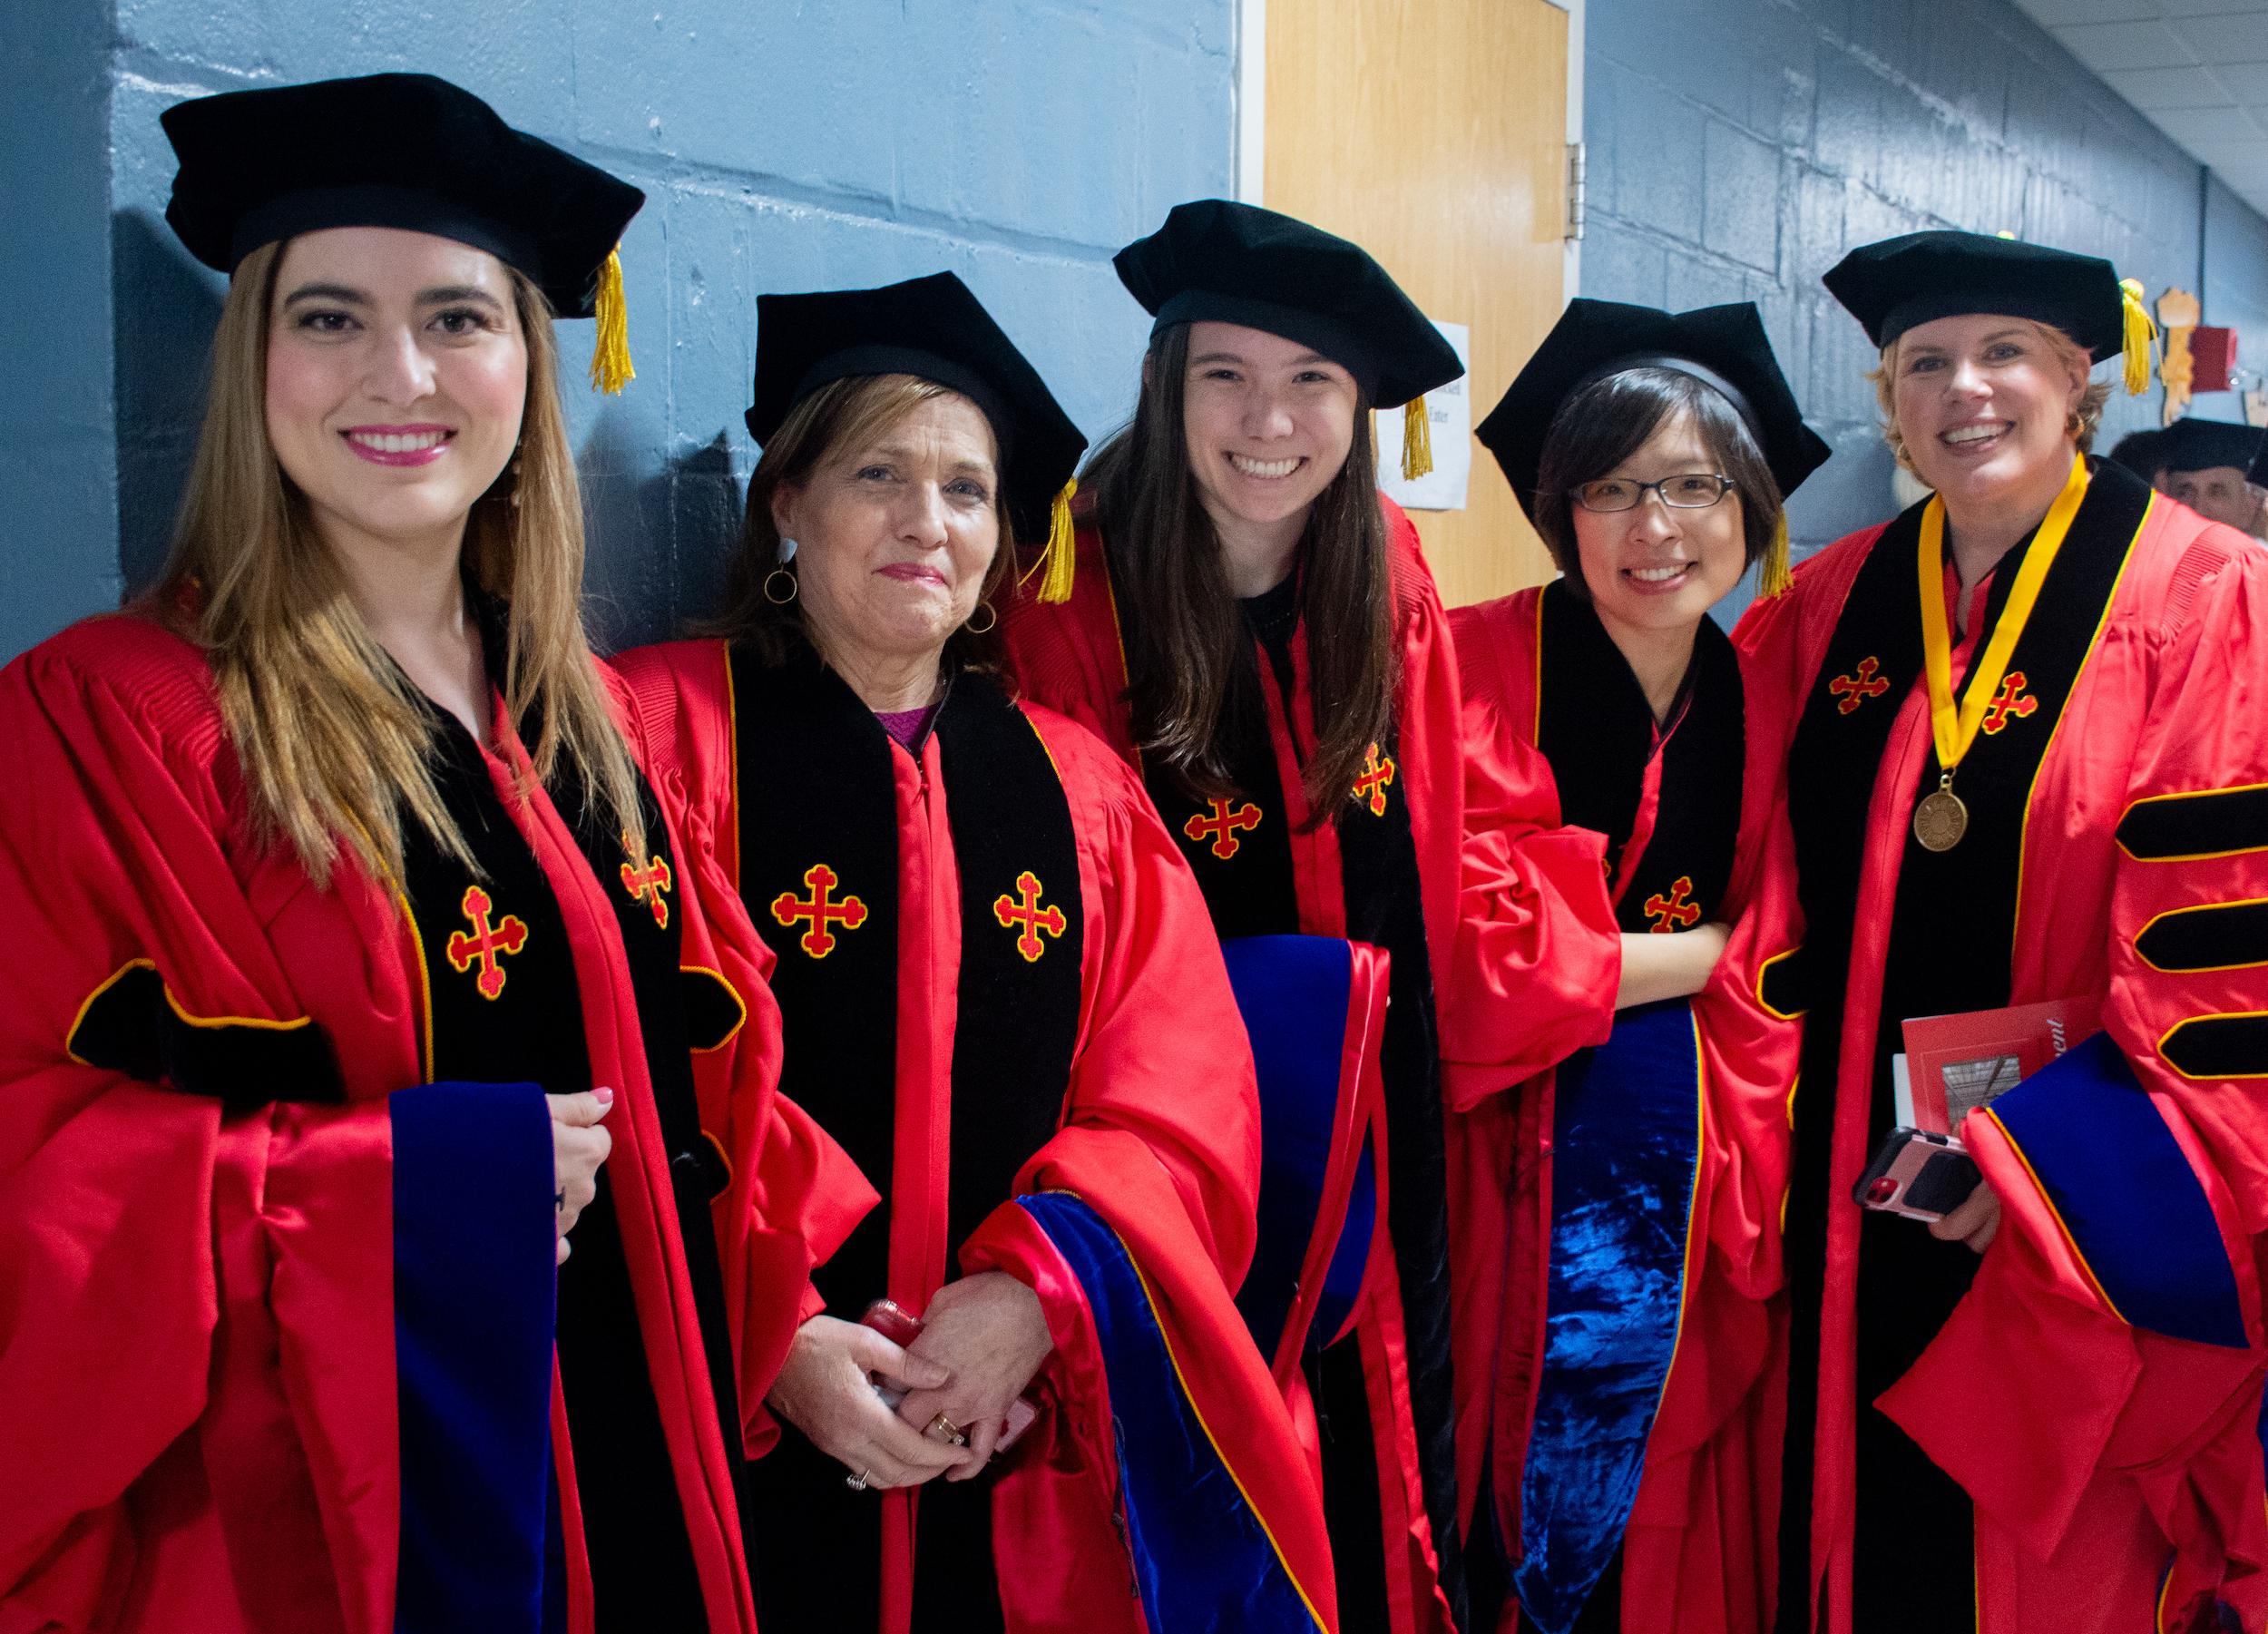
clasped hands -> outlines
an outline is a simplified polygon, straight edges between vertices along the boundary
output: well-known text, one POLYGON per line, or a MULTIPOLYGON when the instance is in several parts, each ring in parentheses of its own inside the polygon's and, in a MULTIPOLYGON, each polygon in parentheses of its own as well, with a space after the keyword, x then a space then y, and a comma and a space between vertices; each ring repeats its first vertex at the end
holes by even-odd
POLYGON ((1003 1273, 984 1271, 945 1285, 928 1304, 923 1332, 904 1349, 870 1327, 820 1315, 800 1327, 767 1401, 818 1448, 873 1487, 914 1487, 943 1474, 948 1481, 966 1481, 982 1473, 992 1455, 1003 1418, 1053 1349, 1039 1298, 1028 1287, 1003 1273), (924 1432, 941 1415, 967 1436, 965 1447, 924 1432), (907 1392, 894 1410, 885 1403, 878 1387, 907 1392))

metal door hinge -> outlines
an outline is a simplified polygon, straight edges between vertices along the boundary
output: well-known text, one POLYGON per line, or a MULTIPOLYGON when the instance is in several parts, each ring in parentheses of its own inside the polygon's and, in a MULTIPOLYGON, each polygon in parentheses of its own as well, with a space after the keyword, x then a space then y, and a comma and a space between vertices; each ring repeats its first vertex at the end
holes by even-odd
POLYGON ((1587 201, 1587 162, 1585 143, 1578 142, 1567 144, 1566 199, 1567 208, 1564 236, 1569 241, 1580 241, 1585 236, 1587 201))

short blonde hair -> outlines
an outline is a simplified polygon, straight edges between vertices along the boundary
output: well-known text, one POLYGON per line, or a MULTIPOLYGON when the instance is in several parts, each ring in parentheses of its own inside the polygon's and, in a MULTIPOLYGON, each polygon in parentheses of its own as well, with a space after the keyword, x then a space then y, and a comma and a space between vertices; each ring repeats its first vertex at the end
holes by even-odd
MULTIPOLYGON (((1881 351, 1879 367, 1865 377, 1875 387, 1883 435, 1899 465, 1912 473, 1915 469, 1897 424, 1894 405, 1894 385, 1899 339, 1894 339, 1881 351)), ((2089 378, 2065 429, 2080 453, 2090 453, 2113 388, 2111 383, 2089 378)), ((2068 367, 2076 366, 2083 377, 2094 367, 2092 358, 2068 333, 2054 325, 2027 320, 2047 343, 2055 357, 2068 367)))

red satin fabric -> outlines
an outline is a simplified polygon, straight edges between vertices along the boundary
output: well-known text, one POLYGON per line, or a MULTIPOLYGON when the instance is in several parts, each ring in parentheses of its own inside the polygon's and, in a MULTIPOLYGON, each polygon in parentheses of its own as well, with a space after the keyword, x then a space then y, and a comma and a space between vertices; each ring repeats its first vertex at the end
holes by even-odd
MULTIPOLYGON (((1555 800, 1537 765, 1508 762, 1470 735, 1449 626, 1410 519, 1381 496, 1388 529, 1400 674, 1395 703, 1399 775, 1411 816, 1439 1024, 1448 1167, 1454 1379, 1461 1503, 1468 1520, 1486 1448, 1509 1230, 1505 1179, 1519 1140, 1519 1099, 1499 1093, 1608 1033, 1620 948, 1605 894, 1598 837, 1559 827, 1555 800)), ((1127 677, 1101 539, 1090 525, 1077 533, 1077 574, 1071 601, 1058 607, 1019 597, 1004 619, 1015 673, 1028 695, 1086 725, 1133 766, 1140 763, 1123 696, 1127 677)), ((1436 1585, 1430 1526, 1413 1497, 1417 1453, 1406 1424, 1406 1392, 1391 1391, 1399 1414, 1372 1393, 1382 1443, 1381 1496, 1390 1530, 1406 1523, 1409 1554, 1389 1553, 1388 1581, 1398 1631, 1446 1627, 1447 1610, 1436 1585)), ((1344 934, 1336 834, 1328 827, 1295 838, 1294 868, 1305 932, 1344 934)), ((1401 1355, 1398 1308, 1390 1289, 1364 1319, 1366 1367, 1390 1381, 1401 1355)), ((1297 778, 1286 778, 1287 799, 1300 800, 1297 778)))
MULTIPOLYGON (((242 783, 199 653, 147 621, 121 614, 78 624, 0 671, 0 750, 12 770, 0 803, 0 896, 9 900, 15 974, 0 994, 0 1629, 389 1633, 398 1521, 387 1092, 423 1081, 421 960, 389 895, 350 866, 318 893, 288 855, 249 839, 242 783), (282 1102, 247 1115, 73 1062, 63 1044, 90 992, 132 958, 151 958, 184 1010, 200 1016, 315 1020, 331 1036, 349 1096, 337 1107, 282 1102)), ((706 1382, 627 969, 599 887, 550 802, 539 794, 518 815, 574 937, 593 1074, 619 1090, 611 1163, 652 1372, 713 1629, 754 1628, 724 1448, 706 1382)), ((750 1174, 769 1118, 777 1026, 738 903, 713 876, 687 871, 686 952, 726 974, 748 1007, 748 1024, 709 1062, 704 1119, 750 1174)), ((727 1231, 724 1254, 743 1278, 738 1316, 793 1303, 741 1232, 727 1231)))
MULTIPOLYGON (((1248 1047, 1198 887, 1129 771, 1090 734, 1050 709, 1027 708, 1063 783, 1075 831, 1085 926, 1080 1022, 1061 1128, 1020 1173, 1017 1190, 1075 1190, 1119 1233, 1146 1278, 1193 1400, 1326 1629, 1336 1626, 1323 1517, 1292 1423, 1228 1294, 1251 1258, 1258 1176, 1258 1108, 1248 1047)), ((1117 1526, 1109 1398, 1082 1293, 1031 1218, 1008 1199, 960 1246, 946 1242, 952 1046, 962 921, 938 739, 894 758, 899 834, 898 1109, 890 1211, 889 1296, 918 1313, 947 1278, 952 1255, 963 1270, 1002 1269, 1038 1291, 1058 1347, 1038 1380, 1051 1410, 1027 1433, 993 1498, 994 1544, 1009 1629, 1097 1634, 1142 1626, 1117 1526)), ((640 717, 698 815, 693 829, 709 846, 737 832, 729 673, 722 643, 689 642, 641 650, 618 660, 636 692, 640 717)), ((811 1144, 808 1183, 786 1216, 766 1215, 769 1229, 807 1235, 813 1262, 824 1261, 875 1199, 872 1188, 831 1148, 811 1144)), ((918 1490, 885 1493, 884 1634, 897 1634, 910 1619, 918 1490)), ((783 1129, 808 1127, 790 1111, 783 1129)))
MULTIPOLYGON (((1673 1626, 1694 1634, 1749 1634, 1771 1626, 1786 1340, 1778 1223, 1791 1161, 1787 1107, 1796 1071, 1801 1024, 1767 1010, 1756 992, 1762 965, 1796 942, 1789 836, 1777 801, 1777 740, 1749 732, 1740 829, 1725 909, 1734 934, 1707 987, 1693 1002, 1705 1078, 1705 1123, 1687 1269, 1687 1303, 1674 1364, 1647 1449, 1645 1471, 1624 1545, 1622 1626, 1634 1633, 1673 1626)), ((1517 1146, 1512 1156, 1515 1278, 1507 1296, 1493 1470, 1504 1537, 1518 1538, 1520 1472, 1544 1336, 1544 1281, 1549 1248, 1552 1074, 1526 1084, 1517 1146)), ((1550 777, 1537 749, 1540 588, 1450 613, 1462 674, 1470 739, 1533 776, 1550 777)), ((1662 758, 1655 757, 1614 891, 1617 900, 1653 830, 1662 758)))
MULTIPOLYGON (((1980 1119, 1963 1130, 2004 1206, 1999 1234, 1970 1293, 1914 1368, 1878 1403, 1978 1504, 1980 1628, 1985 1634, 2194 1625, 2218 1595, 2252 1628, 2268 1617, 2268 1532, 2257 1423, 2268 1349, 2262 1345, 2259 1249, 2268 1218, 2268 1126, 2253 1081, 2185 1080, 2156 1052, 2165 1031, 2188 1015, 2268 1008, 2257 969, 2167 975, 2135 953, 2133 936, 2156 914, 2175 906, 2268 896, 2268 850, 2185 861, 2136 861, 2112 837, 2130 802, 2155 795, 2268 783, 2268 559, 2257 543, 2159 497, 2153 505, 2035 783, 2025 834, 2010 1003, 2107 992, 2105 1023, 2185 1150, 2218 1214, 2254 1343, 2248 1351, 2218 1350, 2126 1327, 2076 1274, 2058 1226, 2020 1163, 1980 1119)), ((1884 773, 1872 808, 1833 1130, 1831 1199, 1845 1197, 1866 1159, 1864 1131, 1881 992, 1882 947, 1915 782, 1884 773)), ((1856 1208, 1831 1204, 1813 1563, 1834 1585, 1828 1629, 1845 1634, 1853 1489, 1856 1208)), ((1854 577, 1882 529, 1854 533, 1802 565, 1791 594, 1752 609, 1735 637, 1760 677, 1750 727, 1789 739, 1854 577)), ((1919 768, 1931 732, 1918 680, 1895 725, 1883 763, 1919 768)))

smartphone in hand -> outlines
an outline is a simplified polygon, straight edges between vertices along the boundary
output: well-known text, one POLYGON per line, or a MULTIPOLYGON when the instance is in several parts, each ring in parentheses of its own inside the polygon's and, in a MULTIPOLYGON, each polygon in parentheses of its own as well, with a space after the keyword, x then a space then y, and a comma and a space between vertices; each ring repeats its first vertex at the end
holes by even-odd
POLYGON ((1901 1126, 1892 1130, 1853 1189, 1853 1199, 1864 1208, 1933 1222, 1961 1205, 1981 1181, 1980 1170, 1953 1137, 1901 1126))

